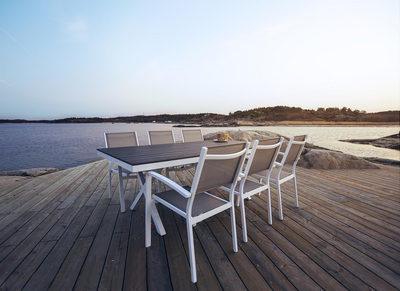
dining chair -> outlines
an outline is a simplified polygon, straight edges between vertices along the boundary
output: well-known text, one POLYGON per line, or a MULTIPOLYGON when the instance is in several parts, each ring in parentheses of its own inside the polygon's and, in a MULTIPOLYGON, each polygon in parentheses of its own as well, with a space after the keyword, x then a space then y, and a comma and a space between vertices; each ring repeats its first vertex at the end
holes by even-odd
MULTIPOLYGON (((260 195, 262 191, 267 191, 268 223, 272 225, 272 213, 269 178, 284 138, 274 138, 276 139, 263 140, 259 141, 255 140, 251 151, 247 158, 247 163, 244 170, 240 176, 240 182, 236 185, 234 194, 238 196, 240 205, 241 217, 242 223, 243 241, 248 242, 247 234, 247 230, 245 210, 245 200, 256 194, 260 195), (265 172, 264 181, 264 184, 261 179, 260 182, 249 179, 249 175, 262 172, 265 172)), ((221 187, 224 190, 230 191, 232 184, 228 184, 221 187)))
MULTIPOLYGON (((106 148, 123 147, 134 146, 138 146, 139 144, 136 132, 121 132, 119 133, 104 133, 105 142, 106 148)), ((119 173, 118 168, 113 168, 110 161, 108 162, 109 166, 108 174, 109 180, 109 198, 111 198, 111 187, 112 189, 111 180, 111 173, 113 172, 118 174, 118 181, 120 196, 121 211, 124 212, 125 210, 125 204, 123 192, 123 180, 126 179, 137 178, 136 173, 131 172, 121 167, 121 176, 119 173)), ((145 193, 139 193, 138 196, 139 197, 145 193)))
POLYGON ((234 190, 246 156, 250 143, 242 143, 228 145, 207 148, 206 146, 202 148, 196 169, 192 185, 183 187, 171 180, 155 172, 147 172, 146 177, 146 247, 151 246, 151 227, 150 212, 151 206, 158 202, 185 218, 188 238, 190 264, 191 270, 191 279, 194 284, 197 280, 195 254, 193 232, 193 227, 199 222, 230 208, 231 220, 231 232, 234 252, 238 252, 234 203, 234 190), (209 193, 208 191, 231 182, 232 186, 230 191, 228 200, 223 199, 209 193), (152 179, 157 179, 172 189, 159 193, 151 194, 151 186, 152 179))
POLYGON ((182 140, 184 142, 191 142, 200 141, 204 141, 204 138, 201 129, 192 129, 190 130, 181 130, 182 140))
MULTIPOLYGON (((171 143, 175 143, 175 139, 174 134, 172 130, 168 131, 148 131, 148 140, 150 145, 166 144, 171 143)), ((173 167, 166 168, 165 171, 167 177, 169 177, 169 172, 174 172, 174 180, 176 180, 176 172, 183 172, 187 170, 187 167, 184 165, 181 166, 173 167)), ((184 175, 184 180, 185 178, 185 173, 184 175)))
MULTIPOLYGON (((284 152, 279 152, 277 160, 274 164, 275 165, 274 169, 270 175, 270 181, 274 182, 277 188, 278 201, 279 215, 279 219, 283 221, 283 211, 282 204, 281 189, 280 185, 290 180, 294 180, 293 181, 295 200, 295 207, 299 207, 298 201, 298 197, 296 175, 296 171, 295 173, 297 163, 300 158, 303 149, 306 143, 307 135, 302 135, 300 136, 292 136, 290 139, 284 152)), ((265 175, 265 170, 264 172, 253 174, 252 176, 260 179, 264 179, 265 175)))

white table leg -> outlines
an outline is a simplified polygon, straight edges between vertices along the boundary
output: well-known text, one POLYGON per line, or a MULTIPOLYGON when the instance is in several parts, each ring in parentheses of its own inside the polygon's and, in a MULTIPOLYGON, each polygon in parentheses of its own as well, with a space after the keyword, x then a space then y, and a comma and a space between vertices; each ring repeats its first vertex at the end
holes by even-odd
POLYGON ((146 186, 145 183, 145 177, 143 173, 144 172, 141 172, 137 173, 137 174, 140 185, 140 190, 131 206, 130 207, 131 211, 132 209, 133 211, 142 195, 146 196, 145 195, 146 186))
POLYGON ((121 212, 125 212, 125 204, 124 195, 123 182, 122 169, 119 165, 118 167, 118 173, 119 191, 119 196, 120 200, 121 212))
POLYGON ((152 203, 151 206, 151 212, 152 216, 157 232, 162 236, 166 234, 164 227, 155 204, 152 203))

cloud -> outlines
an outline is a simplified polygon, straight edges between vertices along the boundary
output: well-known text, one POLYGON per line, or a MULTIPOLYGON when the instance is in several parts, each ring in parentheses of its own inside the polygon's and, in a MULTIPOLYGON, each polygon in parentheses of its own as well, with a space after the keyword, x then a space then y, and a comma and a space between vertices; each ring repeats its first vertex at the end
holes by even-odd
POLYGON ((85 39, 87 35, 87 25, 85 20, 81 18, 79 18, 67 23, 65 28, 66 32, 69 36, 71 38, 74 40, 78 40, 85 39))
POLYGON ((6 81, 2 79, 0 79, 0 83, 10 86, 13 86, 11 84, 6 81))

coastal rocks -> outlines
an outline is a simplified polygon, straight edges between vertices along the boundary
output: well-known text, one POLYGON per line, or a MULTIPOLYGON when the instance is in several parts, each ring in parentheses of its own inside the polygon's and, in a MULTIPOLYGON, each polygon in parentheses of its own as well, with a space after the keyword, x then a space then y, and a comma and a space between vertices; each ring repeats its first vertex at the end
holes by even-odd
POLYGON ((31 169, 27 169, 11 171, 0 172, 0 176, 16 176, 31 177, 35 177, 47 174, 58 171, 58 169, 54 168, 35 168, 31 169))
MULTIPOLYGON (((379 169, 379 166, 364 159, 351 155, 329 150, 318 148, 316 150, 312 144, 307 144, 298 163, 298 166, 306 168, 319 169, 379 169)), ((227 131, 221 131, 208 134, 204 136, 204 140, 212 140, 217 139, 217 133, 229 133, 229 140, 251 142, 256 139, 260 140, 280 137, 279 134, 267 131, 240 131, 229 130, 227 131)), ((288 138, 284 136, 285 140, 280 151, 284 151, 288 142, 288 138)))
POLYGON ((257 126, 268 126, 277 125, 278 123, 274 121, 259 122, 247 120, 229 120, 231 121, 219 122, 208 122, 202 123, 201 127, 232 127, 257 126))
POLYGON ((298 162, 298 166, 306 168, 317 169, 381 169, 377 165, 360 158, 356 157, 352 155, 342 153, 328 150, 324 150, 314 149, 310 150, 306 149, 298 162))
POLYGON ((400 150, 400 133, 376 139, 357 139, 345 140, 341 140, 339 141, 346 142, 347 142, 359 144, 369 144, 378 147, 390 149, 400 150))

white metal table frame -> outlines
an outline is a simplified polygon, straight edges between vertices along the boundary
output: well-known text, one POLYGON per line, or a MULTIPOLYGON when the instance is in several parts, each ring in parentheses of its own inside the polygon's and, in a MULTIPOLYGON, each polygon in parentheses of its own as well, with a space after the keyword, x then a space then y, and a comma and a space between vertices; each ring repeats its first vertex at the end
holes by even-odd
MULTIPOLYGON (((184 143, 180 143, 161 145, 130 147, 126 147, 124 152, 127 152, 130 148, 133 152, 139 148, 148 150, 148 155, 150 155, 152 149, 160 151, 160 147, 164 146, 169 149, 182 150, 182 153, 174 151, 175 156, 173 159, 163 160, 164 159, 168 159, 168 150, 162 154, 167 158, 162 158, 150 159, 150 162, 142 163, 126 162, 127 159, 119 156, 117 152, 119 148, 106 148, 97 150, 97 154, 118 166, 119 188, 119 195, 121 208, 121 212, 125 212, 125 205, 122 174, 122 168, 123 168, 132 172, 137 173, 140 184, 140 191, 129 209, 133 210, 134 209, 142 195, 146 196, 146 189, 145 176, 144 172, 164 168, 177 166, 181 165, 197 163, 199 158, 200 152, 202 146, 213 146, 222 145, 212 142, 214 141, 205 141, 199 142, 185 143, 185 146, 180 146, 184 143), (195 150, 186 151, 186 147, 190 147, 190 144, 195 145, 195 150), (105 153, 110 152, 114 154, 105 153)), ((154 205, 151 209, 152 217, 158 233, 161 235, 165 235, 165 231, 156 207, 154 205)), ((133 155, 128 158, 133 161, 136 157, 133 155)))

